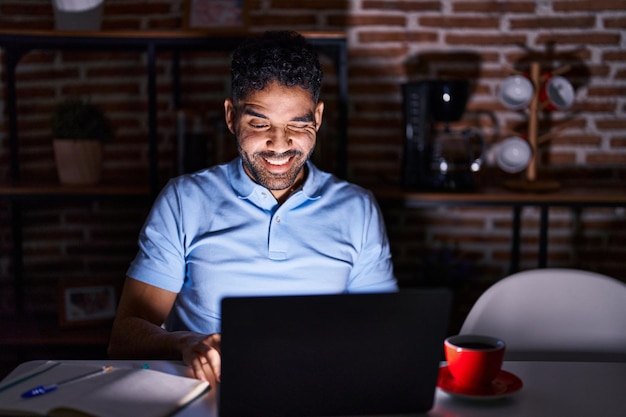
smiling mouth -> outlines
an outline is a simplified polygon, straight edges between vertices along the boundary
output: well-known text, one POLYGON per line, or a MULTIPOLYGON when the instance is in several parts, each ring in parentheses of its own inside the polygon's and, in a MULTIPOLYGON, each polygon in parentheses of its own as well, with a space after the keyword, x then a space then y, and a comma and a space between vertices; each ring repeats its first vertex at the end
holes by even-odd
POLYGON ((288 151, 283 153, 278 154, 274 153, 260 153, 259 156, 264 160, 266 164, 272 167, 277 167, 275 168, 283 167, 289 164, 294 159, 299 155, 299 151, 288 151))
POLYGON ((276 158, 271 159, 269 158, 263 158, 269 165, 276 166, 281 166, 286 164, 294 157, 288 156, 290 157, 276 158))

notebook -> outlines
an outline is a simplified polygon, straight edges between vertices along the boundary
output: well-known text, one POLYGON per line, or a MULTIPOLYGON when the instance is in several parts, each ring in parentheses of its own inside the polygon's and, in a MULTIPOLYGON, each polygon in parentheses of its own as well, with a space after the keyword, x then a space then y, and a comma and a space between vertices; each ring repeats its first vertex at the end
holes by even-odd
POLYGON ((222 304, 222 370, 218 404, 220 417, 389 415, 427 412, 433 404, 439 365, 443 357, 443 341, 446 336, 451 299, 451 293, 444 289, 424 289, 389 293, 251 297, 224 298, 222 304))
POLYGON ((66 417, 70 416, 95 417, 169 417, 208 390, 208 383, 195 379, 152 370, 87 364, 78 364, 49 361, 29 371, 0 383, 0 416, 53 416, 66 417))

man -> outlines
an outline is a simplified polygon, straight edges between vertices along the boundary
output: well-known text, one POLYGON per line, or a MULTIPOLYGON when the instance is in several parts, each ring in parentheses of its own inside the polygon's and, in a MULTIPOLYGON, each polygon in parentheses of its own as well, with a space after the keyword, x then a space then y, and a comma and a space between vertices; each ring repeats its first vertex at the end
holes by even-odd
POLYGON ((220 301, 225 296, 395 291, 397 287, 392 268, 388 241, 379 209, 370 193, 318 169, 309 161, 322 120, 323 102, 319 101, 322 73, 316 54, 301 35, 291 32, 269 32, 243 43, 234 53, 232 61, 232 97, 224 102, 226 125, 236 137, 240 156, 231 162, 170 180, 159 195, 140 234, 138 254, 130 266, 114 324, 109 349, 110 356, 118 358, 181 358, 192 370, 195 377, 214 383, 220 378, 220 301))

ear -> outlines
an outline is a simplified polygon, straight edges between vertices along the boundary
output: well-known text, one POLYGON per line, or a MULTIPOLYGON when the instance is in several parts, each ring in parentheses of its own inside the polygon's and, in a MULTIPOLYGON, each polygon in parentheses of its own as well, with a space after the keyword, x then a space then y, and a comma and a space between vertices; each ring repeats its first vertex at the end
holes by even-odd
POLYGON ((317 104, 315 109, 314 118, 315 116, 316 131, 318 131, 322 123, 324 106, 324 102, 320 100, 317 104))
POLYGON ((236 113, 233 101, 229 98, 224 100, 225 119, 226 123, 229 130, 232 134, 236 135, 235 130, 236 113))

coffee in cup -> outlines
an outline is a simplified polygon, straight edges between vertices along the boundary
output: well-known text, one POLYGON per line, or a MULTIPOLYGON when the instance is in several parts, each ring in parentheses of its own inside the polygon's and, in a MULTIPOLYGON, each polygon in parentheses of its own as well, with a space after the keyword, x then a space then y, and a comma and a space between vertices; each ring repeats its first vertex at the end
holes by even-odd
POLYGON ((468 335, 461 335, 451 336, 445 339, 444 344, 444 349, 449 371, 456 383, 460 386, 473 387, 486 386, 490 384, 494 381, 500 372, 504 356, 505 348, 505 343, 500 339, 494 337, 481 335, 468 335))

